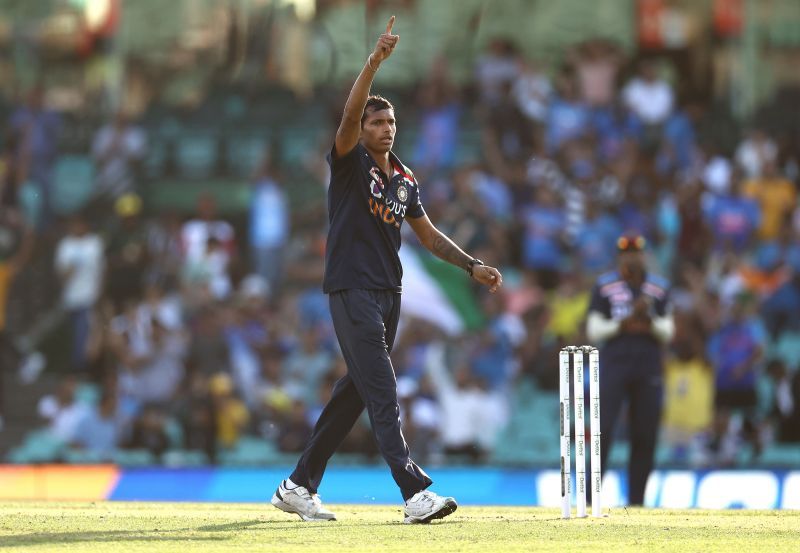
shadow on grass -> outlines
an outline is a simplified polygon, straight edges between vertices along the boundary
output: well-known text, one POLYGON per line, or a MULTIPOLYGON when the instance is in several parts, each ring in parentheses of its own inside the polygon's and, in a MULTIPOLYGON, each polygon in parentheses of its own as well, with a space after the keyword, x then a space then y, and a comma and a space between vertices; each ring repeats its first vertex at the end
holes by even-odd
POLYGON ((7 548, 48 545, 58 546, 64 544, 138 541, 155 542, 179 541, 184 542, 220 542, 228 538, 215 536, 188 536, 181 533, 187 530, 164 531, 164 535, 155 535, 157 531, 135 530, 115 530, 113 531, 87 531, 22 534, 3 536, 0 545, 0 550, 7 548))
MULTIPOLYGON (((164 530, 122 530, 55 532, 50 533, 36 532, 3 536, 0 542, 0 550, 16 547, 88 543, 137 542, 221 542, 229 540, 231 536, 206 536, 188 535, 194 532, 221 533, 233 533, 250 530, 295 530, 310 531, 332 528, 343 523, 340 522, 308 522, 285 520, 264 520, 255 519, 244 521, 200 526, 193 528, 187 528, 164 530)), ((447 526, 464 522, 457 519, 450 519, 422 525, 404 525, 399 521, 359 522, 342 524, 348 528, 368 528, 392 526, 413 527, 424 527, 447 526)))

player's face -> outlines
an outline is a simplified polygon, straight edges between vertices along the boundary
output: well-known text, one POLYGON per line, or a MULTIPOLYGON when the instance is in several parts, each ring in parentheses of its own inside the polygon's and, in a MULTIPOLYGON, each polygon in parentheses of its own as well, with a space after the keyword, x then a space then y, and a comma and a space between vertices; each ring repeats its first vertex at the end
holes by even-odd
POLYGON ((637 274, 644 270, 645 264, 643 252, 631 251, 627 251, 619 253, 619 265, 623 274, 637 274))
POLYGON ((391 150, 396 132, 396 124, 393 109, 384 109, 382 110, 373 110, 368 112, 361 129, 361 139, 364 147, 371 151, 381 153, 385 153, 391 150))

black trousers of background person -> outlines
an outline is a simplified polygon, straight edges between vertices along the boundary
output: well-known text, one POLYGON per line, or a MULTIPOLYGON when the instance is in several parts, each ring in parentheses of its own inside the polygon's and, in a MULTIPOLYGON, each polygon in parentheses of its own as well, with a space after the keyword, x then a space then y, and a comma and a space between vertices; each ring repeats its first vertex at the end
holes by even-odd
POLYGON ((604 359, 601 351, 600 390, 601 458, 603 472, 608 466, 607 460, 613 444, 614 432, 623 405, 627 402, 629 410, 629 431, 630 453, 628 468, 628 501, 630 505, 643 505, 647 480, 653 468, 663 402, 663 379, 660 355, 630 355, 623 358, 618 354, 604 359))
POLYGON ((294 483, 305 487, 312 493, 316 493, 329 460, 366 407, 379 450, 389 466, 405 501, 429 486, 433 482, 424 471, 412 461, 408 447, 401 430, 395 375, 389 355, 394 342, 399 318, 401 294, 393 291, 361 290, 355 289, 330 293, 329 300, 334 327, 348 370, 346 375, 336 382, 330 400, 324 408, 316 424, 311 437, 290 478, 294 483))

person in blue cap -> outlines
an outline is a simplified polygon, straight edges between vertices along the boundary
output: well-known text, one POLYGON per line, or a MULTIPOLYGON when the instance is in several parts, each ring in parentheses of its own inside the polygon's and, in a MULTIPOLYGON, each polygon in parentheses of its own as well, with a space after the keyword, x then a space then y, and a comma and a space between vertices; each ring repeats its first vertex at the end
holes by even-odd
POLYGON ((593 289, 587 316, 587 337, 591 343, 600 345, 600 383, 601 461, 604 469, 613 443, 615 427, 624 404, 629 405, 630 453, 628 472, 628 500, 630 505, 643 505, 647 479, 653 467, 661 413, 663 392, 662 355, 663 346, 671 341, 674 331, 674 322, 671 314, 670 285, 665 279, 647 271, 644 251, 647 242, 641 235, 625 234, 617 240, 618 269, 599 276, 593 289))

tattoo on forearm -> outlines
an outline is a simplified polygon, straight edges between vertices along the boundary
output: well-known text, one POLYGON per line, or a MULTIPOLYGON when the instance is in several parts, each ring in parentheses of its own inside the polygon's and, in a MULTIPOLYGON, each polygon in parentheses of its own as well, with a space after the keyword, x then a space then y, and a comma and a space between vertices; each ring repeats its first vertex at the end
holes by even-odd
POLYGON ((461 268, 466 268, 471 258, 448 238, 440 233, 435 233, 432 243, 431 251, 440 258, 461 268))

